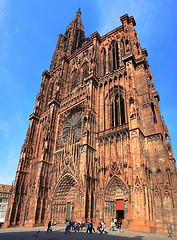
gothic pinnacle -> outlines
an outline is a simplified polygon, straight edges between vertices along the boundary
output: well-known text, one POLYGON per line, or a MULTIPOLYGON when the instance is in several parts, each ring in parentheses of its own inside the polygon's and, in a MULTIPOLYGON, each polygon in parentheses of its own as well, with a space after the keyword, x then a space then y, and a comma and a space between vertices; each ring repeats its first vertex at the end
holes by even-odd
POLYGON ((81 10, 80 7, 76 14, 76 16, 81 16, 81 10))

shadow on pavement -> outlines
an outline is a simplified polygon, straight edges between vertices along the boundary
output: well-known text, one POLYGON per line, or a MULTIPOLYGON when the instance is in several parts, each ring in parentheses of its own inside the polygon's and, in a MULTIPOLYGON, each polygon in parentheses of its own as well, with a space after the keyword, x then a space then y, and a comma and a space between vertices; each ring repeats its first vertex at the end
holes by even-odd
POLYGON ((129 237, 125 236, 121 236, 118 232, 116 234, 116 230, 113 234, 115 235, 110 235, 113 233, 103 234, 95 233, 91 234, 87 234, 84 232, 76 232, 78 233, 72 232, 71 233, 65 235, 64 230, 65 229, 55 230, 53 231, 48 233, 45 231, 38 231, 41 229, 37 229, 37 231, 32 231, 16 232, 18 231, 10 232, 1 232, 0 230, 0 240, 61 240, 72 239, 85 240, 90 239, 95 240, 93 239, 100 240, 98 239, 107 240, 143 240, 144 238, 144 236, 129 237))

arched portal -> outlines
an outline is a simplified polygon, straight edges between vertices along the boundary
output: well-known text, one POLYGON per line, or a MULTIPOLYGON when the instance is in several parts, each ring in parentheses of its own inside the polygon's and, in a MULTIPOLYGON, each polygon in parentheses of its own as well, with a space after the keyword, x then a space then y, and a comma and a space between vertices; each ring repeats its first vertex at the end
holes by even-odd
POLYGON ((109 181, 105 189, 105 193, 104 200, 105 201, 104 206, 104 221, 108 224, 110 224, 110 221, 112 221, 112 219, 116 218, 119 220, 124 221, 124 219, 127 219, 128 207, 128 197, 127 195, 128 191, 126 186, 120 178, 115 175, 109 180, 109 181))
POLYGON ((51 219, 58 222, 59 223, 64 223, 66 219, 70 220, 72 217, 74 210, 74 197, 76 186, 77 185, 76 182, 75 178, 70 174, 65 174, 59 181, 56 186, 54 192, 52 200, 51 213, 51 219))

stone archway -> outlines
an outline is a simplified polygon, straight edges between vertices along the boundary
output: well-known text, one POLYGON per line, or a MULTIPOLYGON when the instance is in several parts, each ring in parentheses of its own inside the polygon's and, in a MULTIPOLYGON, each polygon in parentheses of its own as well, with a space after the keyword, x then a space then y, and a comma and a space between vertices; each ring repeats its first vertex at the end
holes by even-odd
POLYGON ((66 217, 69 221, 71 219, 74 211, 74 197, 77 184, 77 183, 74 177, 70 174, 65 174, 59 181, 56 186, 54 192, 52 200, 51 209, 51 219, 53 219, 53 221, 57 221, 59 223, 64 223, 66 219, 66 217))
POLYGON ((119 206, 117 205, 122 205, 119 214, 123 215, 123 219, 127 219, 128 207, 128 191, 126 186, 122 180, 118 177, 115 174, 109 181, 105 189, 104 198, 104 221, 109 225, 112 220, 112 219, 120 217, 118 216, 119 206), (122 213, 120 212, 123 211, 122 213))

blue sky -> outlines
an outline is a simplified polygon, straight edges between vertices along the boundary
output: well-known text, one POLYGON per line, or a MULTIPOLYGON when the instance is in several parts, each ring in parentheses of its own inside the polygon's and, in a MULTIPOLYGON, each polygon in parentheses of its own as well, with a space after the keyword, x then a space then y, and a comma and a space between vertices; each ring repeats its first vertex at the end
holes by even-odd
POLYGON ((148 60, 154 79, 156 91, 158 91, 161 99, 160 104, 161 113, 168 127, 175 157, 177 156, 177 142, 175 138, 177 135, 177 127, 176 123, 177 119, 176 94, 177 83, 176 74, 176 58, 177 52, 176 45, 177 33, 176 20, 177 0, 111 0, 107 1, 103 0, 70 0, 66 1, 48 0, 0 0, 0 87, 1 91, 0 98, 0 184, 11 184, 15 177, 19 157, 21 148, 24 142, 29 123, 28 117, 32 113, 36 96, 39 92, 41 80, 41 74, 45 69, 49 70, 51 59, 56 46, 58 35, 65 32, 66 28, 75 16, 79 7, 81 8, 83 24, 85 28, 86 36, 90 36, 93 32, 98 31, 101 36, 121 25, 119 18, 127 12, 129 16, 133 15, 137 25, 135 28, 142 47, 147 49, 149 55, 148 60))

